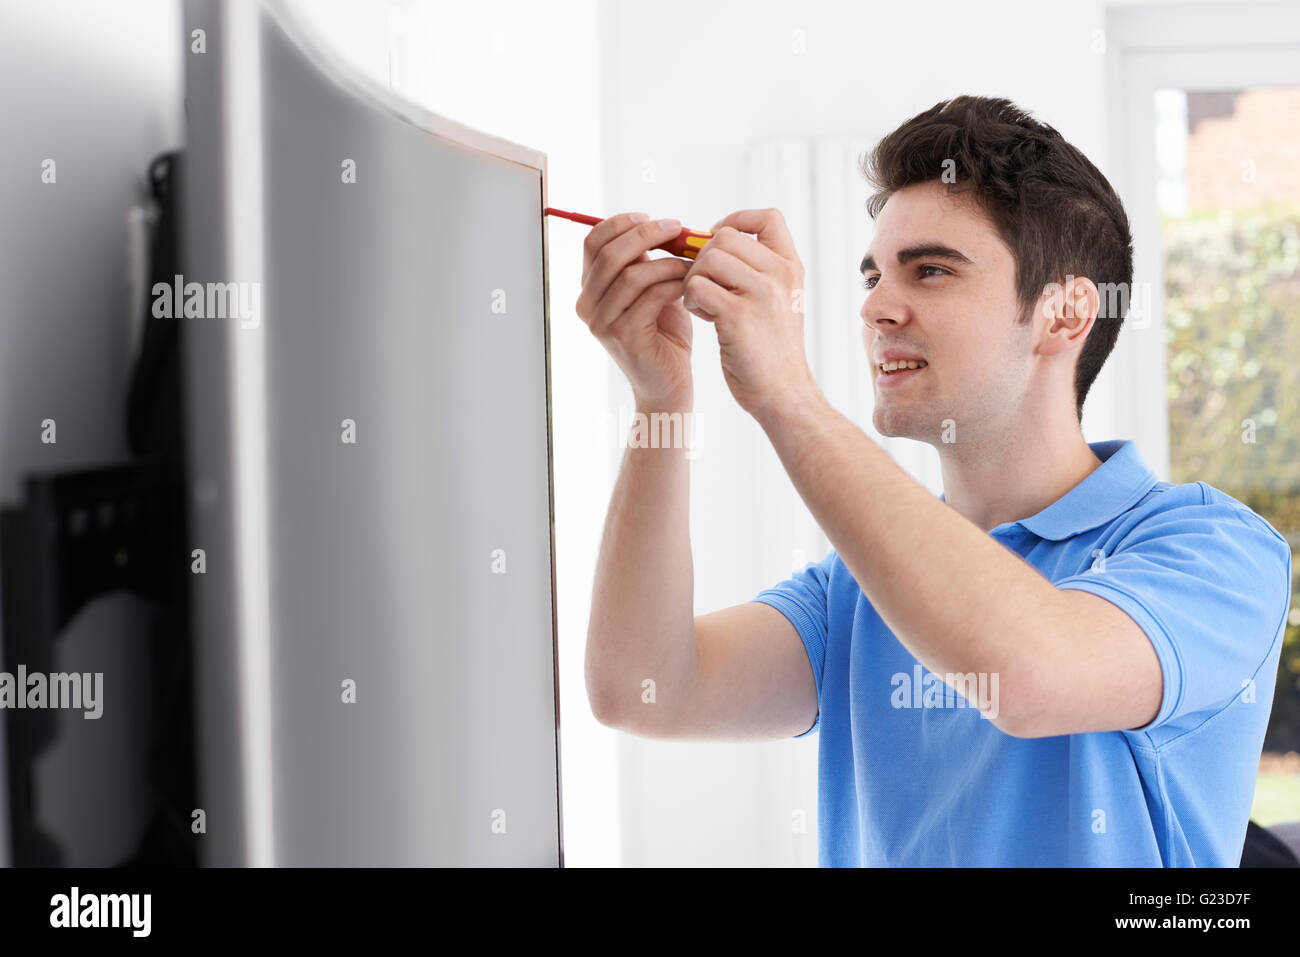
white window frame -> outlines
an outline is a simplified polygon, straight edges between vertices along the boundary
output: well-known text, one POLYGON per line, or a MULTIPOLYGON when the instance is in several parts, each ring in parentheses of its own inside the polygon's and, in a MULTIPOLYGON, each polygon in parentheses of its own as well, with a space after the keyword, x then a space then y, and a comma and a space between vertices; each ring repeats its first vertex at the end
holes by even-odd
MULTIPOLYGON (((1111 180, 1128 211, 1134 240, 1135 284, 1150 283, 1151 313, 1135 324, 1126 322, 1115 349, 1093 390, 1112 398, 1109 423, 1114 436, 1134 439, 1147 462, 1161 479, 1168 480, 1170 466, 1163 297, 1163 263, 1156 189, 1155 91, 1165 88, 1212 91, 1274 86, 1300 86, 1300 4, 1279 2, 1117 7, 1107 10, 1106 41, 1111 180)), ((1085 407, 1085 432, 1091 420, 1085 407)))

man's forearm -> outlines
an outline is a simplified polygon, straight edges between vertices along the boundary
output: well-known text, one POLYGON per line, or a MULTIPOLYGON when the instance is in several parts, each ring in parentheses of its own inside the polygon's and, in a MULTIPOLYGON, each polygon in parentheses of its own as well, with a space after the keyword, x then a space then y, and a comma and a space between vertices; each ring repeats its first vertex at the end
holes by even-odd
MULTIPOLYGON (((604 722, 630 726, 629 715, 640 721, 666 717, 695 663, 693 569, 689 532, 689 463, 684 449, 669 442, 657 447, 635 447, 629 441, 611 499, 595 573, 586 654, 586 684, 594 712, 604 722), (653 707, 643 704, 643 681, 653 680, 653 707)), ((653 413, 679 413, 688 421, 692 403, 684 401, 669 408, 636 407, 651 422, 653 413)))
POLYGON ((998 712, 989 716, 1004 730, 1029 677, 1042 671, 1064 629, 1057 590, 1041 574, 912 479, 881 448, 816 392, 766 411, 758 418, 801 496, 880 617, 916 659, 937 676, 972 673, 998 676, 998 712))

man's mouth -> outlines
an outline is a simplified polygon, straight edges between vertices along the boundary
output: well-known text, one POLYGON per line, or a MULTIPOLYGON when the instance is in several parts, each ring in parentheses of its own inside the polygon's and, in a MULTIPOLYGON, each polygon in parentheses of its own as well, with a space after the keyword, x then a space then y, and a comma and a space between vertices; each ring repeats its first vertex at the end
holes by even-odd
POLYGON ((898 373, 925 367, 928 363, 924 360, 902 360, 883 363, 877 365, 878 370, 884 375, 893 375, 898 373))

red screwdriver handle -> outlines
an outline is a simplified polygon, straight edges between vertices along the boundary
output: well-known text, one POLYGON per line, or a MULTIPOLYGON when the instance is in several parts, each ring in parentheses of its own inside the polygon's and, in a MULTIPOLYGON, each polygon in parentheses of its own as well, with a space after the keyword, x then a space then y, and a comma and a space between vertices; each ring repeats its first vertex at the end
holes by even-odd
MULTIPOLYGON (((651 248, 664 250, 673 255, 694 260, 705 244, 713 237, 713 233, 696 231, 683 228, 677 237, 651 248)), ((604 221, 597 217, 566 211, 551 207, 546 207, 543 214, 556 216, 592 226, 604 221)))

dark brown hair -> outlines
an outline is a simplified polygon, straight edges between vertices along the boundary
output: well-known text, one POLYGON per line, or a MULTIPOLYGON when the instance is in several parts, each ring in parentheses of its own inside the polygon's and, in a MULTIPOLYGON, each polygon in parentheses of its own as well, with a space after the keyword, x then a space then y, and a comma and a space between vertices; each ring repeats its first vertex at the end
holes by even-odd
POLYGON ((1019 322, 1028 323, 1049 282, 1064 283, 1066 275, 1091 278, 1102 294, 1098 315, 1081 351, 1075 371, 1076 415, 1081 419, 1083 403, 1089 389, 1114 346, 1128 307, 1132 282, 1132 239, 1127 216, 1115 191, 1093 163, 1052 128, 1004 98, 961 96, 935 104, 885 136, 861 162, 862 171, 875 191, 867 204, 874 220, 892 194, 908 186, 934 181, 947 182, 951 193, 970 195, 989 218, 1015 257, 1017 293, 1024 311, 1019 322))

